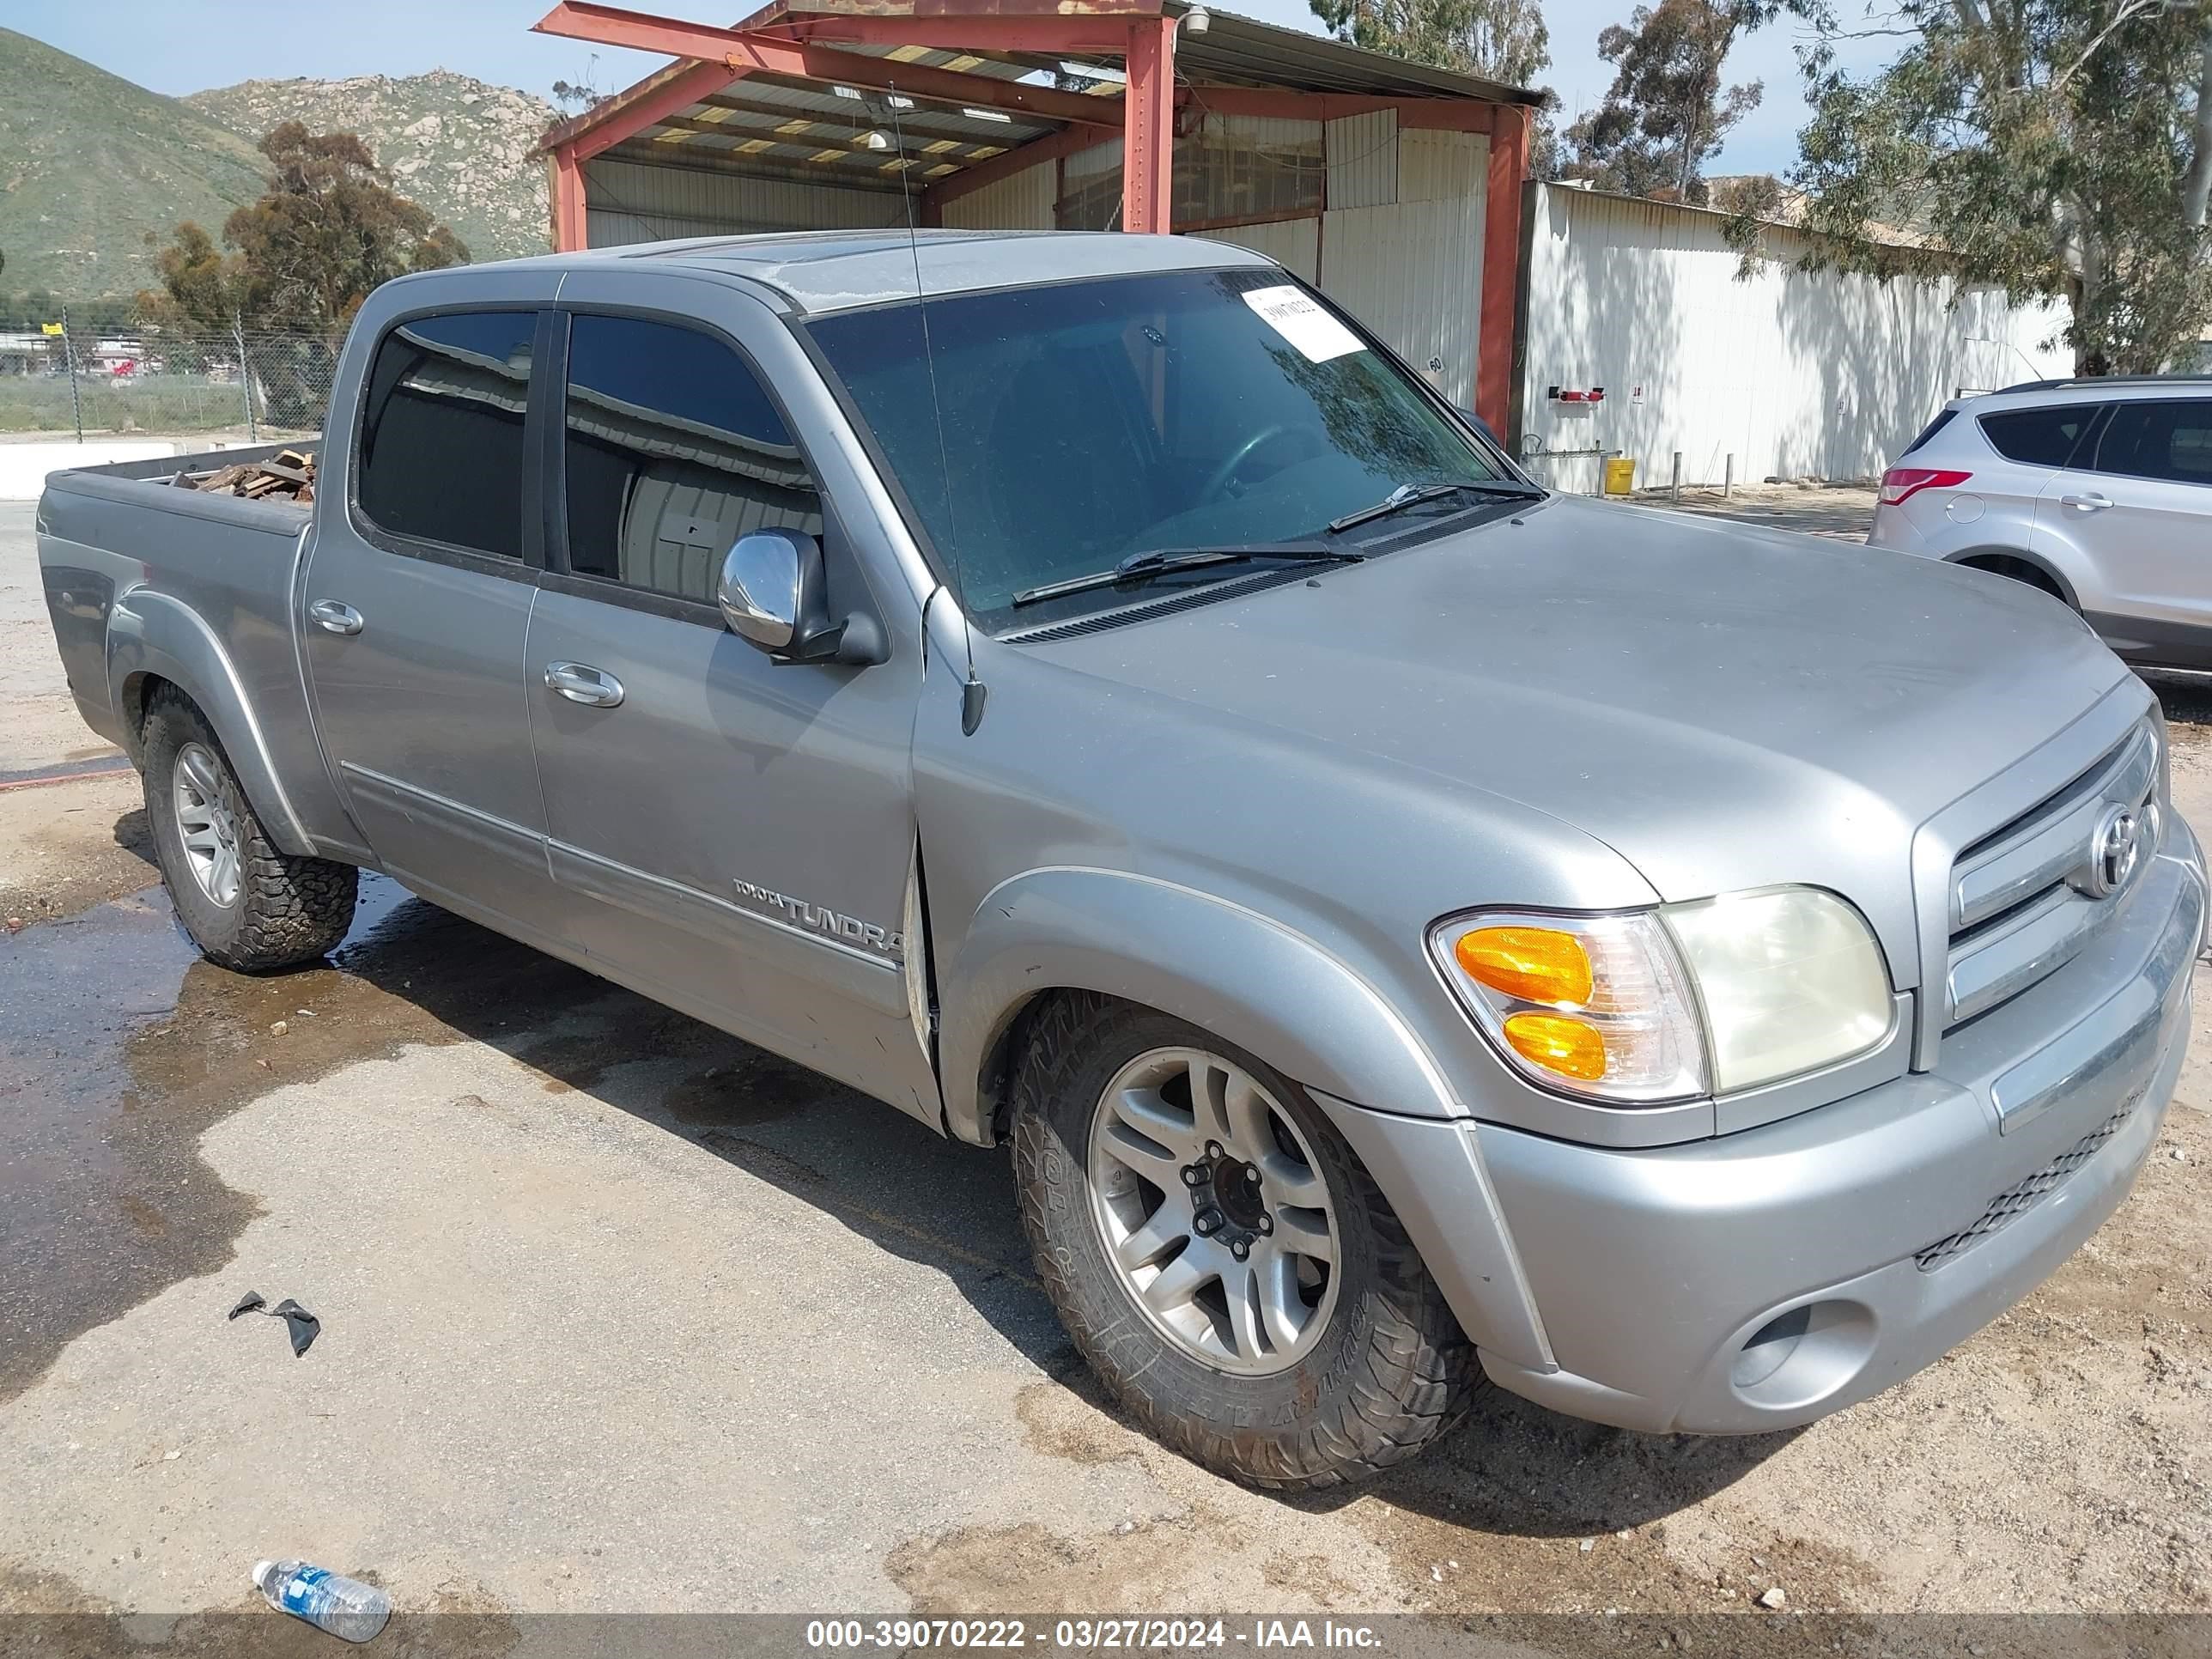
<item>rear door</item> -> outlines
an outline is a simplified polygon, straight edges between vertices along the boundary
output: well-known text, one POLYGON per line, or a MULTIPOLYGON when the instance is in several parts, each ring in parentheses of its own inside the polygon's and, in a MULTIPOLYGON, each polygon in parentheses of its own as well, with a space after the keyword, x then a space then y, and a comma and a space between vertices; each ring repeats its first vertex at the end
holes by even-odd
POLYGON ((2087 556, 2099 574, 2099 592, 2081 594, 2084 611, 2121 653, 2183 667, 2212 665, 2212 398, 2119 400, 2070 465, 2047 482, 2039 512, 2038 530, 2069 541, 2087 556))
POLYGON ((550 310, 509 302, 363 321, 383 331, 349 407, 356 411, 343 473, 325 476, 324 489, 345 491, 345 511, 321 514, 300 599, 308 684, 321 738, 355 819, 380 863, 443 904, 540 939, 552 896, 544 852, 545 822, 532 750, 522 675, 525 640, 543 552, 530 392, 550 310))
POLYGON ((566 332, 550 526, 552 559, 530 629, 526 657, 536 751, 547 808, 553 873, 563 891, 568 928, 604 973, 936 1122, 939 1108, 927 1052, 909 1014, 901 934, 915 844, 909 764, 919 641, 875 665, 779 665, 727 630, 714 599, 722 556, 748 530, 788 526, 823 539, 833 607, 868 602, 855 554, 756 354, 774 349, 797 362, 796 347, 765 305, 731 290, 671 278, 580 273, 562 293, 566 332), (595 281, 626 309, 592 306, 595 281), (640 300, 664 292, 665 310, 639 311, 640 300))

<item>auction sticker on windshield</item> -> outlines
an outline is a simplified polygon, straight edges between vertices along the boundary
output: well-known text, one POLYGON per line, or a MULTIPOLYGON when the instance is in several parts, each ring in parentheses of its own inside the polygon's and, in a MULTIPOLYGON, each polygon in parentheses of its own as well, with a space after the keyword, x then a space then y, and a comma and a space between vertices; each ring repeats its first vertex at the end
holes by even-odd
POLYGON ((1286 284, 1243 291, 1244 302, 1309 360, 1316 363, 1364 349, 1362 341, 1299 289, 1286 284))

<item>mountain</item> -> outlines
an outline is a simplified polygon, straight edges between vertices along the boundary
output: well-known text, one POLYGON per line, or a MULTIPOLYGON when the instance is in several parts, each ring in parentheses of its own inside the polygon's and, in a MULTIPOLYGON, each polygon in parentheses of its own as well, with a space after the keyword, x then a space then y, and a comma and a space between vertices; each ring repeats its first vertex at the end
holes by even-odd
POLYGON ((29 37, 0 27, 0 250, 8 262, 0 285, 15 293, 44 287, 64 299, 127 294, 152 283, 154 267, 143 238, 151 231, 165 242, 179 222, 194 218, 216 234, 232 209, 255 200, 262 191, 261 158, 235 132, 175 100, 156 94, 29 37))
POLYGON ((394 187, 454 229, 477 261, 548 252, 549 211, 544 160, 533 153, 537 138, 559 117, 553 106, 538 97, 442 70, 405 77, 374 76, 338 80, 252 81, 189 95, 181 101, 196 113, 216 122, 250 145, 284 119, 299 119, 315 131, 355 131, 392 176, 394 187))

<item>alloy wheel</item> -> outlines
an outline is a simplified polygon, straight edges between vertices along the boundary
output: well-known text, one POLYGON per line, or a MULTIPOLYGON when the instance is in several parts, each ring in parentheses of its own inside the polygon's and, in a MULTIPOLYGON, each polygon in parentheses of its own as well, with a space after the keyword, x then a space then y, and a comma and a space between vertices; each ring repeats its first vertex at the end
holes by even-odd
POLYGON ((1287 1370, 1321 1339, 1334 1303, 1339 1246, 1332 1194, 1312 1149, 1275 1096, 1244 1067, 1196 1048, 1170 1048, 1140 1054, 1116 1073, 1094 1112, 1089 1157, 1092 1216, 1109 1260, 1139 1310, 1183 1352, 1220 1370, 1255 1376, 1287 1370))
POLYGON ((178 750, 173 769, 173 805, 185 860, 200 890, 216 905, 228 908, 238 898, 241 878, 240 839, 235 817, 224 803, 217 761, 204 745, 190 742, 178 750))

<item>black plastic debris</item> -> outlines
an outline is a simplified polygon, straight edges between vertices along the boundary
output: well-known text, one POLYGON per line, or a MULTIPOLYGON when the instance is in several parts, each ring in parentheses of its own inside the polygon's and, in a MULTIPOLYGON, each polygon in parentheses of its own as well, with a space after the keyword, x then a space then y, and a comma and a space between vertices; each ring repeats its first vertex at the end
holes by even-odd
POLYGON ((289 1297, 270 1309, 258 1292, 250 1291, 232 1309, 227 1317, 232 1321, 246 1312, 259 1312, 286 1321, 294 1354, 303 1357, 319 1333, 319 1322, 317 1317, 289 1297))

